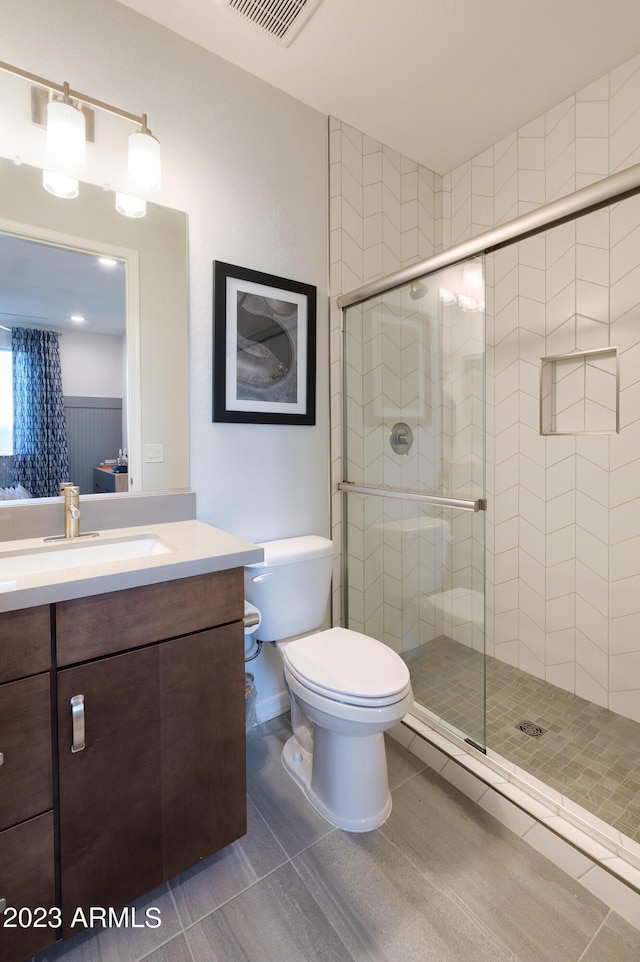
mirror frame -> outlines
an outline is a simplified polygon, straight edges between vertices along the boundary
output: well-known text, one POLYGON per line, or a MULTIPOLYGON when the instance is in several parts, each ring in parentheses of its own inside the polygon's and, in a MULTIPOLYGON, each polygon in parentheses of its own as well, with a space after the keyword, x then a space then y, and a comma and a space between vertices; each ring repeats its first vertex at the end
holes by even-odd
POLYGON ((130 472, 134 482, 128 492, 139 493, 189 491, 188 229, 187 214, 182 211, 148 201, 146 218, 128 218, 115 211, 114 192, 90 183, 80 183, 80 198, 71 200, 54 197, 42 188, 42 169, 27 164, 17 165, 7 158, 0 158, 0 225, 14 235, 92 253, 107 252, 127 262, 127 368, 125 376, 131 410, 128 419, 131 461, 130 472), (146 445, 163 444, 164 460, 144 459, 146 445))

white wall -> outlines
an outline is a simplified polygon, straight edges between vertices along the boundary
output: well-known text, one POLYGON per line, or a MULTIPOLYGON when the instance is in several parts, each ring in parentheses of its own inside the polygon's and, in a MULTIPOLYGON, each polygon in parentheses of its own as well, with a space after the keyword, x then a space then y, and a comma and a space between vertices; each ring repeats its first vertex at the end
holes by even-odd
POLYGON ((124 397, 125 389, 125 357, 124 338, 120 336, 93 334, 76 331, 66 331, 61 334, 59 344, 63 391, 64 395, 91 397, 124 397))
MULTIPOLYGON (((51 5, 32 0, 0 0, 3 60, 57 82, 68 81, 72 87, 134 113, 148 113, 150 127, 163 145, 163 189, 149 199, 187 212, 189 223, 189 313, 190 411, 189 422, 191 487, 196 491, 198 518, 250 539, 262 540, 313 532, 329 534, 327 247, 327 118, 223 60, 182 39, 111 0, 63 0, 51 5), (316 427, 213 424, 212 417, 212 262, 217 259, 313 284, 318 288, 317 421, 316 427)), ((115 125, 97 113, 97 144, 90 150, 93 182, 102 183, 105 175, 96 158, 112 151, 113 183, 119 177, 130 124, 119 141, 115 125), (114 127, 113 141, 103 142, 100 131, 114 127)), ((253 661, 260 698, 280 689, 277 673, 253 661)), ((28 110, 28 86, 25 82, 24 108, 28 110)), ((12 140, 2 129, 0 143, 12 140)))

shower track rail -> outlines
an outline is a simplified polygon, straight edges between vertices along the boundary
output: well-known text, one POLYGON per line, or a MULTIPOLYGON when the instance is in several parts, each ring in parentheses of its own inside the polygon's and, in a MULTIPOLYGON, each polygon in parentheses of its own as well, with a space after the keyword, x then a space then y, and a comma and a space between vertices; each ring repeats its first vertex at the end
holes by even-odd
POLYGON ((477 512, 487 510, 487 503, 485 499, 467 500, 448 498, 409 492, 393 488, 383 488, 360 485, 349 482, 338 482, 338 489, 344 492, 365 495, 372 495, 380 497, 416 502, 450 508, 477 512))
POLYGON ((498 226, 460 243, 427 259, 385 277, 374 280, 355 290, 338 296, 337 307, 343 309, 362 302, 374 296, 382 294, 474 256, 495 251, 534 235, 640 193, 640 164, 636 164, 498 226))

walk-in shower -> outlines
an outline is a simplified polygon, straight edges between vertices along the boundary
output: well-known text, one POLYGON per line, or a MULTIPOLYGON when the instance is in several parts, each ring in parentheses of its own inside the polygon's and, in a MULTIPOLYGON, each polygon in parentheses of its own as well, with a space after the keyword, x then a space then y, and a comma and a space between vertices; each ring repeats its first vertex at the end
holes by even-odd
POLYGON ((344 617, 347 625, 385 641, 405 658, 411 670, 417 716, 503 761, 630 839, 640 842, 640 256, 640 167, 635 167, 343 297, 343 447, 344 617))

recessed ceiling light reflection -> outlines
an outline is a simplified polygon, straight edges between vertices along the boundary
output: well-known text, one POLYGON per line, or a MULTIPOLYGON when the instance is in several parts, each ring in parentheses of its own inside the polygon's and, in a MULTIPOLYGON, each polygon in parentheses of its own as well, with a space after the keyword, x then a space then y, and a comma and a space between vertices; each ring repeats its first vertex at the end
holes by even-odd
POLYGON ((112 267, 117 266, 118 262, 116 259, 108 257, 99 257, 98 262, 102 265, 108 267, 112 267))
POLYGON ((77 323, 80 323, 85 321, 85 317, 81 315, 77 314, 73 314, 75 315, 70 315, 70 320, 77 323))

